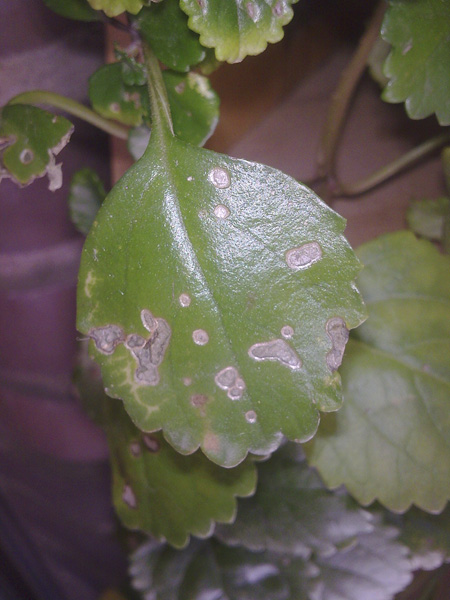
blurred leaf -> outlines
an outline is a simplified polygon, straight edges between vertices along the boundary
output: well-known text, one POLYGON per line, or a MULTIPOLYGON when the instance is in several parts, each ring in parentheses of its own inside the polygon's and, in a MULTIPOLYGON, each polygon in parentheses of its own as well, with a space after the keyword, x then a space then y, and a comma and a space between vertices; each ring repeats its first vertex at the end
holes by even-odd
POLYGON ((390 0, 390 2, 381 31, 383 38, 392 45, 392 50, 385 64, 384 72, 390 80, 383 93, 383 99, 393 103, 404 102, 409 116, 414 119, 420 119, 435 113, 440 125, 450 125, 450 119, 450 38, 449 34, 450 12, 450 2, 441 0, 390 0))
POLYGON ((408 226, 417 234, 431 240, 442 240, 444 231, 444 223, 445 219, 450 213, 450 200, 447 196, 435 199, 426 199, 413 202, 408 209, 406 217, 407 217, 408 226))
POLYGON ((188 24, 191 29, 200 35, 200 43, 204 46, 214 48, 218 60, 233 63, 242 61, 248 55, 255 55, 264 51, 268 43, 274 43, 280 41, 284 36, 283 27, 289 23, 293 16, 292 4, 297 0, 252 0, 245 2, 238 0, 229 0, 225 3, 221 0, 181 0, 180 5, 189 17, 188 24))
POLYGON ((87 168, 83 168, 74 174, 70 185, 68 201, 71 219, 80 233, 87 235, 95 219, 97 213, 103 201, 106 196, 106 192, 102 182, 94 170, 87 168))
POLYGON ((49 190, 54 191, 62 186, 62 178, 61 165, 55 163, 55 157, 67 144, 73 131, 73 126, 66 118, 52 114, 33 106, 17 104, 4 106, 0 114, 0 151, 3 150, 1 158, 0 179, 10 178, 19 185, 24 186, 29 184, 37 178, 48 175, 49 179, 49 190))
POLYGON ((115 47, 114 52, 117 62, 120 62, 122 66, 122 79, 124 84, 132 86, 135 85, 141 86, 146 85, 147 81, 145 69, 143 64, 138 62, 134 57, 129 55, 126 51, 122 50, 118 47, 115 47))
POLYGON ((232 546, 240 545, 252 550, 268 550, 287 553, 306 559, 312 554, 329 556, 339 548, 353 542, 357 535, 370 532, 374 529, 372 516, 357 505, 344 490, 334 493, 327 490, 321 481, 316 471, 306 465, 301 448, 289 443, 273 455, 270 460, 258 465, 258 487, 254 497, 240 501, 238 505, 238 516, 233 525, 221 526, 215 531, 220 540, 232 546))
POLYGON ((143 155, 148 145, 150 139, 151 133, 150 128, 144 125, 140 125, 140 126, 130 129, 128 136, 128 149, 132 157, 136 160, 140 159, 143 155))
POLYGON ((370 73, 373 79, 383 88, 385 87, 389 80, 384 73, 383 69, 385 61, 390 51, 391 47, 381 36, 379 36, 372 48, 368 58, 368 65, 370 73))
POLYGON ((393 530, 380 527, 375 533, 361 535, 353 546, 317 560, 305 561, 298 557, 271 552, 254 552, 241 548, 231 548, 211 540, 204 542, 194 541, 183 551, 173 550, 164 545, 150 542, 138 549, 131 558, 130 574, 135 588, 154 600, 203 600, 207 599, 228 600, 359 600, 366 598, 373 600, 391 600, 394 594, 404 588, 411 581, 410 564, 406 557, 407 549, 394 540, 395 534, 393 530))
POLYGON ((57 14, 72 19, 84 21, 94 21, 99 20, 99 15, 90 5, 87 0, 43 0, 46 5, 57 14))
POLYGON ((343 484, 358 501, 365 505, 377 499, 392 511, 404 511, 414 504, 426 511, 442 511, 450 495, 450 258, 440 254, 432 244, 424 240, 418 241, 409 231, 386 235, 361 247, 357 254, 365 265, 358 283, 368 306, 369 317, 366 323, 352 336, 341 371, 344 385, 344 407, 338 414, 326 416, 314 441, 306 446, 310 463, 318 468, 327 485, 333 488, 343 484))
POLYGON ((89 4, 96 10, 103 10, 107 16, 114 17, 126 11, 132 14, 137 14, 145 3, 145 0, 88 0, 89 4))
MULTIPOLYGON (((130 85, 125 82, 124 78, 123 63, 117 62, 110 64, 104 65, 91 76, 89 82, 89 98, 94 109, 104 117, 116 120, 128 125, 141 125, 144 119, 148 119, 150 109, 147 89, 145 85, 130 85)), ((125 73, 125 79, 129 78, 129 74, 125 73)))
POLYGON ((188 27, 186 14, 180 8, 178 0, 164 0, 163 2, 153 3, 142 9, 136 19, 138 27, 142 36, 150 45, 158 58, 170 69, 177 71, 186 72, 192 66, 197 64, 205 58, 205 49, 200 43, 197 35, 188 27))

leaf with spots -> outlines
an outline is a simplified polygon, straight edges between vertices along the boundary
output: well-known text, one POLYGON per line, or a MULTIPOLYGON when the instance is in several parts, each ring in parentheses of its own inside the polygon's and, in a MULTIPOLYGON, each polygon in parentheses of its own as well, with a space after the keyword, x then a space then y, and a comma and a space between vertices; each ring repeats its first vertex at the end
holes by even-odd
POLYGON ((0 164, 0 181, 4 178, 10 178, 20 186, 26 186, 37 178, 48 175, 49 181, 49 190, 54 191, 62 186, 62 176, 61 165, 55 163, 55 157, 68 143, 73 130, 72 124, 63 117, 55 115, 33 106, 17 104, 3 107, 0 114, 0 152, 2 152, 0 164))
POLYGON ((340 548, 354 542, 355 537, 361 534, 372 532, 375 528, 374 518, 371 514, 359 507, 344 490, 333 492, 327 490, 315 470, 307 466, 301 447, 292 443, 287 444, 273 455, 270 460, 258 464, 258 489, 253 497, 239 501, 237 518, 232 525, 219 526, 216 530, 216 536, 225 543, 232 546, 240 545, 255 551, 267 550, 287 553, 307 560, 312 554, 330 556, 340 548))
POLYGON ((89 4, 96 10, 103 10, 106 15, 110 17, 114 17, 124 12, 128 12, 132 14, 137 14, 146 2, 146 0, 88 0, 89 4))
POLYGON ((327 485, 333 488, 343 484, 360 503, 366 505, 377 499, 392 511, 405 511, 413 504, 432 513, 442 511, 450 495, 450 258, 443 255, 427 240, 418 240, 408 231, 384 236, 361 247, 358 254, 365 267, 359 278, 359 285, 368 307, 369 317, 366 323, 352 335, 341 371, 344 384, 344 407, 338 414, 326 416, 315 439, 306 446, 310 463, 318 468, 327 485))
POLYGON ((161 75, 155 60, 149 60, 154 110, 152 137, 144 156, 124 175, 105 200, 84 246, 78 289, 78 328, 91 339, 92 353, 101 366, 109 396, 121 398, 134 423, 145 432, 164 430, 164 436, 177 451, 188 455, 200 446, 208 458, 223 466, 235 466, 250 452, 263 456, 277 448, 284 434, 291 440, 307 440, 316 432, 320 411, 335 411, 341 406, 340 377, 337 371, 349 330, 365 318, 362 300, 353 282, 361 266, 342 233, 346 222, 319 200, 313 192, 277 170, 191 146, 172 135, 161 75))
POLYGON ((385 64, 384 71, 389 80, 383 94, 383 99, 392 103, 404 102, 408 115, 414 119, 424 118, 434 113, 441 125, 450 125, 450 71, 448 67, 450 63, 450 38, 449 34, 450 12, 450 3, 444 0, 391 0, 381 30, 383 38, 393 46, 385 64))
POLYGON ((180 5, 189 17, 188 24, 191 29, 200 35, 200 43, 204 46, 215 49, 216 56, 219 61, 226 61, 230 63, 240 62, 248 55, 256 55, 264 51, 268 43, 275 43, 283 39, 283 27, 289 23, 293 16, 292 5, 298 0, 251 0, 243 2, 239 0, 229 0, 225 3, 221 0, 181 0, 180 5))
POLYGON ((288 553, 264 552, 252 552, 244 548, 224 546, 213 539, 206 541, 192 541, 187 550, 177 551, 156 542, 145 543, 131 557, 130 573, 132 584, 135 589, 155 600, 195 600, 214 599, 241 600, 360 600, 365 597, 374 600, 392 600, 395 593, 403 589, 411 581, 411 566, 407 556, 407 549, 395 540, 396 530, 379 525, 376 531, 370 534, 363 534, 348 547, 333 554, 306 561, 299 557, 288 553))
POLYGON ((83 168, 75 173, 70 184, 69 195, 68 200, 71 220, 79 231, 85 235, 88 233, 95 219, 97 213, 106 195, 106 192, 103 183, 95 171, 89 168, 83 168))

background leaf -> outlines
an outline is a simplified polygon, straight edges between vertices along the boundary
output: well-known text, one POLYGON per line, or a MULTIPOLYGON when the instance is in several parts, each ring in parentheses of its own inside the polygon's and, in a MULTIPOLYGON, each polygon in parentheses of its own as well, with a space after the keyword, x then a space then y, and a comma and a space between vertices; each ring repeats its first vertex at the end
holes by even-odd
POLYGON ((220 0, 181 0, 180 5, 189 17, 188 26, 200 35, 200 41, 203 46, 215 48, 217 60, 232 63, 241 61, 248 55, 255 55, 264 51, 268 43, 274 43, 280 41, 283 36, 283 27, 289 23, 293 16, 292 4, 297 0, 253 0, 246 2, 231 0, 224 2, 220 0))
POLYGON ((381 30, 383 38, 392 45, 392 50, 385 64, 384 72, 390 80, 383 93, 383 99, 389 102, 404 102, 409 116, 414 119, 420 119, 435 113, 440 125, 450 125, 450 71, 447 67, 450 63, 450 36, 448 35, 450 19, 450 3, 442 0, 391 0, 381 30))
POLYGON ((55 157, 64 147, 68 143, 73 130, 72 124, 63 117, 54 115, 33 106, 16 104, 4 106, 0 114, 0 151, 4 150, 1 157, 0 180, 8 176, 20 185, 28 185, 37 178, 47 174, 49 178, 49 189, 53 191, 60 188, 62 184, 62 178, 61 165, 55 165, 55 157))
POLYGON ((450 494, 450 259, 440 254, 432 244, 424 240, 418 241, 410 232, 400 232, 386 235, 361 247, 357 253, 365 266, 359 278, 359 285, 368 307, 369 319, 351 338, 342 368, 345 401, 343 409, 337 415, 327 415, 315 440, 306 446, 310 463, 317 467, 328 486, 334 487, 345 484, 352 495, 361 503, 366 505, 377 499, 390 510, 404 511, 413 504, 432 512, 442 511, 450 494))
POLYGON ((444 224, 445 220, 450 213, 450 200, 447 196, 435 199, 426 199, 413 202, 408 209, 406 217, 407 217, 408 226, 417 234, 431 240, 442 240, 444 233, 444 224))
POLYGON ((152 48, 158 58, 170 69, 183 72, 188 71, 190 67, 199 63, 205 58, 205 49, 200 43, 197 35, 188 27, 186 14, 180 8, 178 0, 164 0, 163 2, 153 3, 149 6, 142 9, 135 20, 142 36, 152 48))
POLYGON ((71 220, 79 231, 85 235, 88 233, 95 219, 97 213, 102 203, 106 196, 106 192, 102 182, 94 170, 88 168, 84 168, 75 173, 71 181, 68 200, 71 220))
POLYGON ((273 455, 268 461, 258 464, 258 487, 254 497, 239 501, 237 518, 233 525, 222 526, 216 529, 216 537, 229 545, 242 545, 251 550, 268 550, 287 553, 306 559, 313 554, 330 556, 340 547, 353 543, 357 535, 371 532, 374 528, 372 515, 358 506, 344 490, 333 493, 326 489, 315 470, 306 466, 302 449, 295 444, 287 444, 273 455))
POLYGON ((224 466, 236 466, 249 452, 266 455, 279 445, 282 433, 292 440, 308 440, 316 431, 320 410, 337 410, 341 402, 338 367, 349 329, 358 325, 365 316, 362 301, 352 282, 360 266, 342 233, 345 221, 321 202, 310 190, 276 170, 187 145, 175 138, 152 136, 147 153, 122 178, 108 196, 85 244, 80 274, 78 300, 78 328, 93 339, 93 355, 101 365, 107 394, 122 399, 133 421, 142 431, 164 430, 165 437, 176 450, 187 455, 200 447, 210 459, 224 466))
POLYGON ((146 0, 88 0, 89 4, 96 10, 103 10, 107 16, 114 17, 126 11, 132 14, 137 14, 141 9, 145 1, 146 0))
POLYGON ((83 21, 94 21, 99 20, 99 15, 90 5, 87 0, 43 0, 48 7, 56 13, 65 17, 83 21))

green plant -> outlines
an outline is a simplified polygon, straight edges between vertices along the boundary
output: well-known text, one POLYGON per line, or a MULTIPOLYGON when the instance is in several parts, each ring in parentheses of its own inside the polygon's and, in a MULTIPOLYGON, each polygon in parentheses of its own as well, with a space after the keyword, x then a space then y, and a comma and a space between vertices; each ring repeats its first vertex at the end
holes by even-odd
MULTIPOLYGON (((26 92, 12 99, 1 112, 2 175, 25 185, 38 176, 48 175, 51 189, 59 187, 62 173, 54 158, 71 136, 72 124, 33 105, 44 104, 59 108, 129 142, 130 151, 137 161, 107 195, 94 172, 84 169, 73 179, 69 201, 74 221, 86 235, 78 291, 78 329, 90 340, 91 355, 102 367, 103 383, 93 380, 89 359, 83 350, 76 379, 89 411, 108 433, 114 480, 113 499, 123 525, 151 536, 129 560, 132 585, 147 598, 280 598, 388 599, 408 585, 415 569, 438 569, 448 560, 450 475, 449 431, 450 345, 449 305, 450 299, 449 257, 409 231, 386 235, 353 252, 343 236, 344 221, 306 187, 275 169, 222 155, 201 148, 217 123, 219 102, 205 75, 220 61, 237 62, 279 40, 292 15, 292 1, 166 0, 158 3, 135 0, 45 0, 50 7, 68 17, 88 20, 105 18, 131 35, 129 51, 116 49, 116 62, 101 68, 90 78, 91 109, 50 92, 26 92), (114 18, 128 10, 126 24, 114 18)), ((327 181, 329 195, 362 193, 449 140, 448 131, 363 182, 345 185, 336 178, 335 159, 339 135, 355 86, 381 33, 390 46, 385 68, 384 99, 404 103, 412 119, 435 114, 442 126, 450 123, 448 3, 440 0, 393 0, 380 4, 333 99, 319 157, 319 176, 327 181)), ((448 248, 449 202, 446 198, 413 205, 408 220, 413 229, 448 248)), ((436 585, 439 569, 425 583, 436 585)), ((442 157, 448 172, 448 149, 442 157)))

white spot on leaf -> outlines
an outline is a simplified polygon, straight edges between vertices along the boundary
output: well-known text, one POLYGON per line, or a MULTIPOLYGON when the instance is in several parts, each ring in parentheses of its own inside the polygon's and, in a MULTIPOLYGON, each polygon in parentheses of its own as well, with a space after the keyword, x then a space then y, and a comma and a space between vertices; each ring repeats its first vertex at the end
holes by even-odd
POLYGON ((291 326, 287 325, 286 325, 282 327, 281 332, 282 337, 286 339, 290 339, 292 338, 294 334, 294 330, 291 326))
POLYGON ((300 358, 294 349, 283 339, 276 339, 271 341, 254 344, 248 351, 249 356, 255 360, 260 361, 266 360, 279 362, 283 365, 288 367, 293 370, 297 370, 301 368, 302 363, 300 358))
POLYGON ((230 211, 228 207, 222 204, 218 204, 214 209, 214 212, 215 216, 219 219, 225 219, 229 217, 230 213, 230 211))
POLYGON ((209 176, 210 181, 219 189, 224 189, 229 187, 231 183, 230 173, 226 169, 219 167, 215 167, 210 171, 209 176))
POLYGON ((326 332, 332 343, 332 347, 326 357, 327 364, 331 371, 336 371, 341 364, 346 344, 349 338, 349 332, 344 321, 341 317, 333 317, 328 320, 326 324, 326 332))
POLYGON ((125 341, 123 329, 116 325, 109 325, 102 327, 94 328, 89 331, 88 335, 93 341, 98 351, 104 354, 112 354, 114 351, 117 345, 125 341))
POLYGON ((137 508, 137 501, 136 496, 133 490, 130 485, 126 484, 125 483, 122 494, 122 499, 130 508, 135 509, 137 508))
POLYGON ((317 242, 310 242, 298 247, 288 250, 285 256, 287 264, 291 269, 296 270, 306 269, 322 258, 322 250, 320 246, 317 242))
POLYGON ((230 366, 225 368, 215 375, 215 383, 222 389, 226 391, 229 398, 233 400, 240 400, 246 387, 244 380, 240 377, 239 373, 235 367, 230 366))
POLYGON ((195 344, 200 345, 205 345, 207 344, 209 340, 209 336, 207 332, 202 329, 198 329, 193 332, 192 337, 193 340, 195 344))
POLYGON ((248 423, 252 424, 256 422, 257 420, 257 416, 255 411, 251 410, 245 413, 245 417, 248 423))
POLYGON ((20 154, 19 158, 21 163, 25 165, 27 165, 34 161, 34 154, 32 150, 30 149, 24 149, 20 154))
POLYGON ((186 293, 182 293, 179 297, 179 302, 182 307, 188 307, 191 303, 191 297, 186 293))

